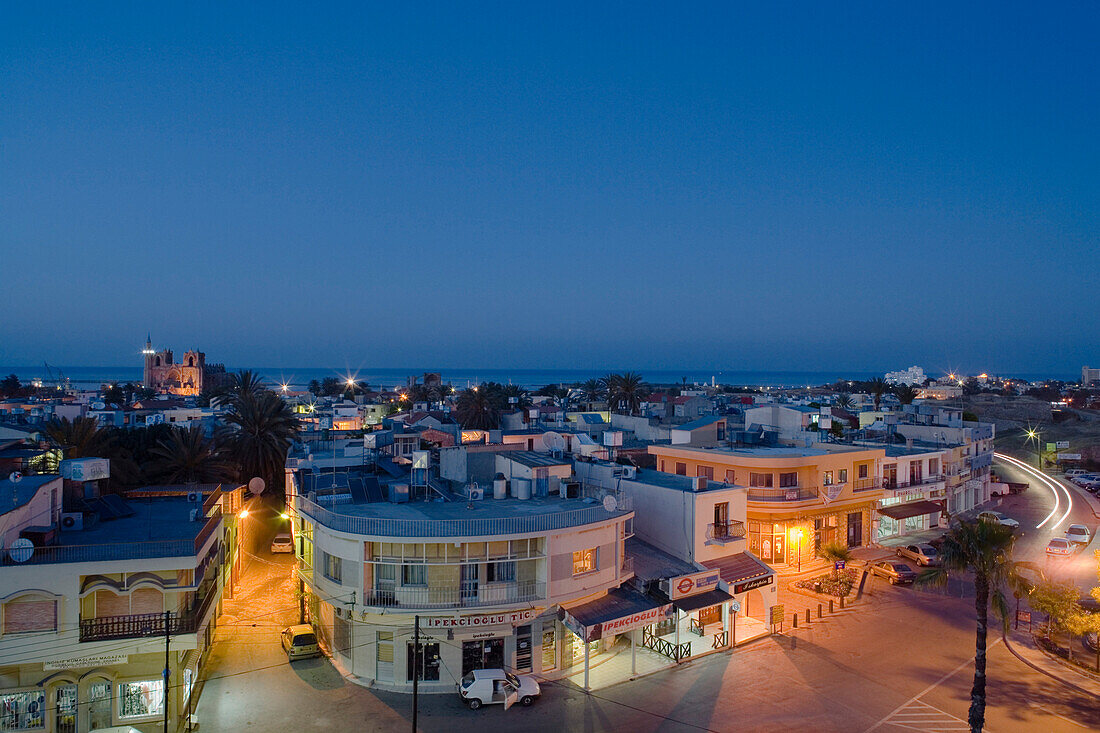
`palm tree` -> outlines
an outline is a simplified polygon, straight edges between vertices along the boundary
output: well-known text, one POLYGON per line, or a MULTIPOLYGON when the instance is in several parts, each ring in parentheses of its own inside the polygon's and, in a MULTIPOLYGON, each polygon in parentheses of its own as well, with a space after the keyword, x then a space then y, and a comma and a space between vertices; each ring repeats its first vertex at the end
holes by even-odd
POLYGON ((186 430, 174 426, 168 438, 160 440, 149 452, 154 459, 151 468, 160 479, 169 483, 218 483, 236 478, 233 463, 226 458, 224 451, 217 441, 207 439, 201 427, 193 426, 186 430))
POLYGON ((63 450, 66 458, 105 457, 111 448, 111 435, 101 427, 96 419, 87 417, 77 418, 71 421, 65 417, 53 420, 46 425, 44 431, 49 438, 63 450))
POLYGON ((899 385, 894 390, 894 394, 902 405, 907 405, 912 403, 919 393, 916 389, 909 385, 899 385))
POLYGON ((853 400, 850 394, 846 393, 840 393, 834 401, 836 407, 846 410, 851 410, 854 404, 853 400))
POLYGON ((247 393, 256 394, 266 389, 263 379, 257 374, 250 370, 243 370, 230 375, 228 388, 227 390, 230 395, 241 396, 247 393))
POLYGON ((975 669, 968 720, 973 733, 980 733, 984 725, 986 701, 986 661, 989 605, 1001 618, 1006 629, 1008 624, 1008 607, 1004 591, 1005 587, 1014 585, 1018 567, 1012 561, 1013 546, 1016 538, 1011 528, 989 520, 955 522, 946 535, 939 551, 941 566, 924 571, 917 580, 923 585, 946 585, 949 572, 973 572, 975 593, 976 633, 975 669))
POLYGON ((877 411, 880 409, 881 399, 888 389, 888 386, 883 378, 878 377, 868 381, 868 388, 874 400, 874 410, 877 411))
POLYGON ((587 404, 587 410, 592 411, 592 403, 601 400, 607 394, 606 387, 602 384, 601 380, 595 379, 589 379, 579 387, 587 404))
POLYGON ((459 394, 456 403, 455 417, 463 428, 487 430, 496 429, 499 425, 500 416, 498 408, 489 389, 482 387, 475 387, 464 390, 459 394))
POLYGON ((851 551, 845 544, 838 542, 831 542, 822 546, 819 552, 820 557, 833 564, 833 578, 839 577, 836 567, 836 562, 850 562, 853 556, 851 551))
POLYGON ((641 403, 647 394, 641 375, 635 372, 625 372, 621 374, 611 375, 606 379, 608 383, 609 407, 614 410, 624 411, 630 414, 635 414, 640 407, 641 403))
POLYGON ((226 421, 233 429, 226 439, 231 454, 239 466, 241 479, 257 476, 263 479, 269 487, 283 486, 282 478, 288 450, 299 429, 298 421, 291 409, 280 396, 270 391, 265 390, 257 392, 246 391, 232 398, 226 421))

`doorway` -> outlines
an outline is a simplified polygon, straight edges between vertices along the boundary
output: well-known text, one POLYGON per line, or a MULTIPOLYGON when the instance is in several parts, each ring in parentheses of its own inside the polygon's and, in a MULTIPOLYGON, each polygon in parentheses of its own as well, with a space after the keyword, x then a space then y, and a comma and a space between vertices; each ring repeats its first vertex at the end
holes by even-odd
POLYGON ((71 684, 62 686, 56 688, 55 693, 56 716, 55 720, 57 733, 76 733, 77 703, 77 685, 71 684))
POLYGON ((847 544, 849 548, 862 546, 862 512, 856 512, 847 514, 847 544))
POLYGON ((465 676, 469 672, 476 669, 504 669, 504 642, 503 638, 462 642, 462 675, 465 676))
POLYGON ((89 717, 89 729, 94 730, 101 728, 107 728, 113 725, 112 715, 111 682, 104 681, 90 684, 88 705, 89 717))

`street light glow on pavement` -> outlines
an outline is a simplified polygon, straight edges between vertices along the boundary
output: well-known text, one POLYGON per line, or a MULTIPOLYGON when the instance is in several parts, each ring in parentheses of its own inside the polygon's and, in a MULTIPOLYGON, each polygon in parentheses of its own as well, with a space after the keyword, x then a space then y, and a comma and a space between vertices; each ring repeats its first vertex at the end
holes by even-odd
POLYGON ((1067 519, 1072 510, 1072 494, 1064 485, 1054 481, 1029 465, 1013 457, 1000 453, 995 452, 993 457, 1006 462, 1038 480, 1051 490, 1055 498, 1055 508, 1035 528, 1040 529, 1058 513, 1061 505, 1059 491, 1065 494, 1066 502, 1065 512, 1050 529, 1055 530, 1067 519))

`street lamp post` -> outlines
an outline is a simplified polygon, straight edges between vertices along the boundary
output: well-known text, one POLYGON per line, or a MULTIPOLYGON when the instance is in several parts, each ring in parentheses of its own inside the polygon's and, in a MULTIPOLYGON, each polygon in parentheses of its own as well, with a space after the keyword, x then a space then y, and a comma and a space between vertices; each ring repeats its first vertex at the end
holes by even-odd
POLYGON ((1043 468, 1042 461, 1042 452, 1041 435, 1037 430, 1029 429, 1027 434, 1029 440, 1034 440, 1036 445, 1037 455, 1037 467, 1041 472, 1043 468))

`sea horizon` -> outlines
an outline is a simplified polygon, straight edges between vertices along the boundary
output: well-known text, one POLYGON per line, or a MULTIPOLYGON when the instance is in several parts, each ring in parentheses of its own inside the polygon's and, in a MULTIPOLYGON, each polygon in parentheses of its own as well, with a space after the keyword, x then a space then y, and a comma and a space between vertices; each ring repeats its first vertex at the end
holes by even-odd
MULTIPOLYGON (((285 384, 292 390, 304 390, 310 381, 333 377, 340 379, 354 378, 376 389, 406 385, 409 377, 422 378, 424 373, 440 373, 443 381, 459 388, 492 381, 533 390, 548 384, 571 384, 605 376, 610 370, 571 369, 383 368, 337 369, 333 368, 227 367, 227 371, 252 370, 271 386, 285 384)), ((846 380, 861 381, 883 376, 886 372, 836 369, 807 371, 765 370, 723 370, 713 369, 655 370, 635 369, 646 383, 662 385, 691 384, 710 384, 751 387, 802 387, 819 386, 846 380)), ((143 370, 140 366, 62 366, 50 366, 50 373, 42 366, 0 366, 0 376, 15 374, 24 384, 34 380, 55 381, 60 372, 72 387, 95 388, 107 383, 141 382, 143 370)), ((1046 379, 1076 381, 1077 377, 1054 374, 1004 373, 997 376, 1035 381, 1046 379)), ((925 371, 930 378, 940 377, 942 373, 925 371)))

